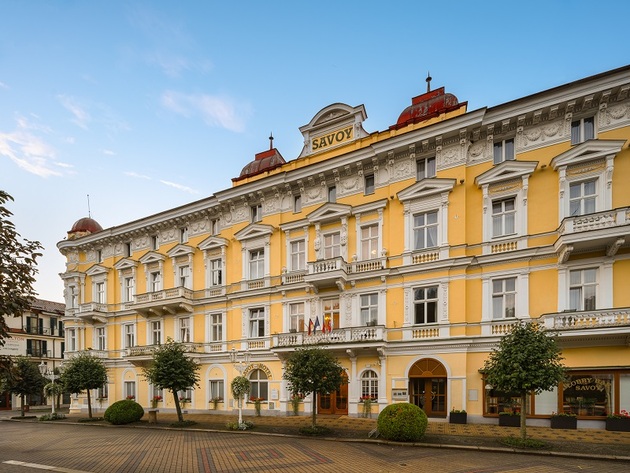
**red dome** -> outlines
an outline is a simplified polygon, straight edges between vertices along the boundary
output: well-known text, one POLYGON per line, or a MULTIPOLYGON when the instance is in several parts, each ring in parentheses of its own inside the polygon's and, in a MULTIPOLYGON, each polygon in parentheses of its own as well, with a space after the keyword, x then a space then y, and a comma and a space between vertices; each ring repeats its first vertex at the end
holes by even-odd
POLYGON ((88 217, 84 217, 75 222, 71 230, 67 233, 85 232, 94 233, 102 231, 103 229, 99 223, 95 220, 88 217))

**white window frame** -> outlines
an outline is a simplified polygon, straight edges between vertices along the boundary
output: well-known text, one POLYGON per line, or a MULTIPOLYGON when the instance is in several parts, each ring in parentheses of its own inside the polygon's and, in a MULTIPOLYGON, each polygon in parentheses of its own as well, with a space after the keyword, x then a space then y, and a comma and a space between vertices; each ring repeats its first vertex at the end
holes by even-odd
POLYGON ((225 379, 209 379, 208 388, 209 400, 211 401, 215 398, 219 398, 221 402, 225 400, 225 379))
POLYGON ((359 305, 359 325, 363 326, 369 323, 377 324, 379 320, 379 294, 377 292, 373 293, 360 294, 358 297, 359 305))
POLYGON ((498 140, 493 143, 493 161, 495 165, 506 161, 510 161, 515 160, 516 153, 515 142, 514 138, 507 138, 509 139, 498 140), (508 151, 511 146, 511 153, 508 151))
POLYGON ((337 199, 336 185, 332 185, 327 188, 327 202, 331 203, 335 203, 337 199))
POLYGON ((561 312, 573 310, 570 303, 570 294, 571 282, 570 278, 571 272, 576 270, 597 269, 597 286, 595 303, 597 310, 613 307, 613 260, 608 260, 603 262, 598 258, 589 258, 558 266, 558 311, 561 312))
POLYGON ((65 332, 66 332, 67 351, 72 352, 77 351, 77 329, 73 327, 71 328, 66 328, 65 332))
POLYGON ((189 239, 189 232, 188 227, 182 227, 179 229, 180 237, 180 243, 187 243, 189 239))
POLYGON ((183 287, 187 289, 192 289, 192 273, 191 266, 187 264, 177 266, 178 287, 183 287))
POLYGON ((491 282, 492 294, 492 316, 493 320, 510 319, 514 319, 516 314, 516 300, 517 296, 516 287, 516 277, 510 277, 493 279, 491 282))
POLYGON ((430 285, 413 287, 412 292, 412 314, 411 312, 412 320, 412 325, 417 326, 431 326, 439 323, 440 319, 439 309, 440 303, 440 288, 438 284, 434 284, 430 285), (425 307, 424 314, 424 321, 420 322, 416 321, 416 308, 421 304, 425 307), (435 309, 434 314, 435 320, 430 322, 428 320, 427 304, 434 304, 435 309), (416 298, 416 291, 424 291, 424 296, 422 299, 416 298), (429 297, 428 291, 435 290, 435 297, 429 297))
POLYGON ((136 338, 136 327, 135 323, 124 323, 121 328, 122 332, 123 348, 127 349, 136 346, 137 339, 136 338))
POLYGON ((94 301, 99 304, 106 304, 107 299, 106 286, 106 281, 95 281, 94 286, 94 301))
POLYGON ((375 175, 374 173, 371 173, 364 175, 364 195, 370 195, 375 193, 375 185, 376 187, 375 180, 375 175))
POLYGON ((364 398, 368 396, 374 399, 378 399, 379 395, 379 377, 377 371, 370 369, 366 369, 360 374, 360 378, 361 386, 360 385, 361 398, 364 398))
POLYGON ((177 318, 178 322, 178 341, 182 343, 192 343, 193 339, 193 325, 191 316, 186 316, 177 318))
POLYGON ((266 263, 265 247, 260 247, 258 248, 253 248, 247 251, 248 261, 248 266, 247 279, 251 280, 262 279, 265 277, 266 273, 265 269, 266 263))
POLYGON ((265 401, 269 401, 269 379, 267 375, 263 370, 259 369, 254 369, 249 373, 248 378, 250 380, 251 388, 248 398, 259 397, 265 401))
POLYGON ((302 198, 301 194, 295 194, 293 198, 293 213, 300 213, 302 209, 302 198))
POLYGON ((251 222, 254 223, 261 222, 263 218, 262 205, 263 204, 255 204, 257 205, 253 205, 250 207, 251 215, 251 222))
POLYGON ((163 279, 161 270, 153 270, 148 273, 150 286, 149 287, 150 290, 147 292, 153 292, 151 293, 160 292, 163 288, 163 279))
POLYGON ((94 332, 94 345, 98 351, 107 351, 107 326, 96 326, 94 332))
POLYGON ((287 304, 287 327, 289 332, 302 332, 307 330, 307 326, 305 322, 305 314, 306 304, 303 302, 292 302, 287 304))
POLYGON ((529 318, 529 271, 514 270, 489 273, 482 277, 482 321, 489 327, 482 326, 482 335, 491 335, 491 322, 498 322, 529 318), (515 278, 514 300, 514 318, 494 318, 493 305, 493 281, 510 279, 515 278))
POLYGON ((507 197, 503 197, 492 200, 491 207, 492 225, 491 236, 493 239, 500 238, 512 237, 516 235, 517 220, 518 216, 517 211, 517 201, 515 196, 509 196, 507 197), (507 203, 511 203, 512 209, 506 209, 507 203), (497 232, 497 221, 500 228, 497 232), (500 206, 499 211, 496 210, 497 206, 500 206))
POLYGON ((435 156, 430 156, 422 158, 416 160, 416 180, 419 181, 426 178, 434 178, 436 175, 436 160, 435 156))
POLYGON ((77 309, 79 306, 79 293, 78 286, 74 285, 70 285, 68 286, 67 295, 67 303, 70 309, 77 309))
POLYGON ((156 234, 151 236, 151 249, 155 251, 157 251, 159 248, 160 243, 158 234, 156 234))
POLYGON ((338 257, 342 255, 341 240, 341 230, 334 231, 328 232, 322 234, 322 245, 323 259, 330 259, 338 257))
POLYGON ((589 140, 594 139, 597 137, 596 123, 595 116, 589 116, 572 120, 571 123, 570 133, 571 139, 571 145, 577 145, 589 140), (586 136, 587 129, 586 124, 588 122, 590 123, 591 131, 592 136, 586 136))
POLYGON ((221 342, 225 341, 225 336, 224 313, 222 312, 213 312, 208 314, 208 341, 214 343, 221 342))
POLYGON ((439 247, 439 242, 438 238, 440 229, 439 228, 439 210, 430 210, 428 211, 414 213, 412 217, 412 247, 413 251, 422 251, 439 247), (417 243, 416 236, 418 232, 422 233, 424 242, 423 246, 415 244, 417 243), (435 233, 431 236, 435 239, 435 244, 431 245, 428 243, 430 233, 435 233), (421 215, 424 220, 423 224, 416 225, 416 219, 420 217, 421 215), (435 214, 435 222, 429 222, 429 217, 435 214))
POLYGON ((252 339, 259 338, 264 338, 267 332, 266 328, 267 324, 266 315, 266 311, 264 307, 253 307, 248 310, 248 338, 252 339))
POLYGON ((305 271, 307 266, 306 255, 306 238, 297 238, 292 240, 288 241, 289 253, 289 271, 305 271))
POLYGON ((381 228, 380 221, 373 221, 360 226, 359 232, 360 236, 360 260, 364 261, 365 260, 376 259, 380 258, 381 248, 381 228))
POLYGON ((569 284, 568 309, 578 311, 592 311, 597 309, 598 277, 598 267, 571 269, 568 271, 569 275, 569 284), (574 291, 579 291, 579 301, 573 305, 573 295, 574 291), (586 298, 587 293, 591 293, 594 300, 588 303, 586 298))
POLYGON ((134 399, 137 399, 136 385, 136 381, 131 381, 127 380, 123 382, 123 399, 127 399, 129 396, 133 396, 134 399))
POLYGON ((151 345, 161 345, 163 342, 163 320, 159 319, 155 320, 150 320, 147 325, 148 335, 147 340, 149 340, 151 345))
POLYGON ((133 302, 135 294, 135 276, 124 276, 122 280, 123 288, 123 302, 133 302))
POLYGON ((593 179, 588 179, 577 181, 569 182, 569 217, 582 216, 595 213, 597 208, 598 192, 598 178, 593 179), (579 190, 579 194, 574 197, 573 193, 574 188, 579 190), (577 203, 577 210, 572 210, 573 204, 577 203), (591 193, 586 193, 590 190, 587 188, 592 186, 591 193), (589 205, 593 207, 589 209, 589 205))
POLYGON ((224 285, 223 276, 223 260, 222 256, 217 258, 213 258, 208 260, 208 275, 209 273, 208 287, 219 287, 224 285))

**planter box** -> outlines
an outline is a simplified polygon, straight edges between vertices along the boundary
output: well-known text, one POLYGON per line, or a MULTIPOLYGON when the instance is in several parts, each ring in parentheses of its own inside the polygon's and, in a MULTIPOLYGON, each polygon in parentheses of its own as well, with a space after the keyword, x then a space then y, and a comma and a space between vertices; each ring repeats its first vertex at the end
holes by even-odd
POLYGON ((551 429, 577 429, 577 417, 571 416, 555 416, 551 418, 551 429))
POLYGON ((499 426, 514 427, 520 427, 520 415, 499 415, 499 426))
POLYGON ((455 413, 451 412, 450 414, 449 412, 449 423, 456 424, 467 424, 467 413, 455 413))
POLYGON ((630 419, 606 418, 606 431, 617 431, 630 432, 630 419))

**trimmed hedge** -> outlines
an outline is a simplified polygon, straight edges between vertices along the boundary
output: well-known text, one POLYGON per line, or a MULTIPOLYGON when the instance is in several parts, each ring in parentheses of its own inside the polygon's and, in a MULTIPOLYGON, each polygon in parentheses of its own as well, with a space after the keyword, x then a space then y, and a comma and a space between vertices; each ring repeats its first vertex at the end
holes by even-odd
POLYGON ((104 419, 112 424, 117 425, 127 424, 138 421, 144 416, 144 410, 141 405, 134 401, 124 399, 126 400, 121 400, 114 403, 108 407, 104 414, 104 419))
POLYGON ((424 436, 428 423, 428 419, 424 411, 416 405, 408 403, 397 403, 385 407, 379 415, 377 422, 378 431, 380 436, 388 440, 407 442, 412 441, 417 441, 424 436))

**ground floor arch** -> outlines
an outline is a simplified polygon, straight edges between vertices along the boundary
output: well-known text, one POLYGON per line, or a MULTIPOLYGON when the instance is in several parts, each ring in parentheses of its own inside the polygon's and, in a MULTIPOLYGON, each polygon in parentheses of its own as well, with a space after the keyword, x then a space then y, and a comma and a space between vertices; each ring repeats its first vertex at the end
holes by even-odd
POLYGON ((446 417, 448 401, 447 396, 447 371, 442 363, 432 358, 423 358, 414 363, 409 371, 409 396, 410 402, 423 409, 428 417, 446 417))

